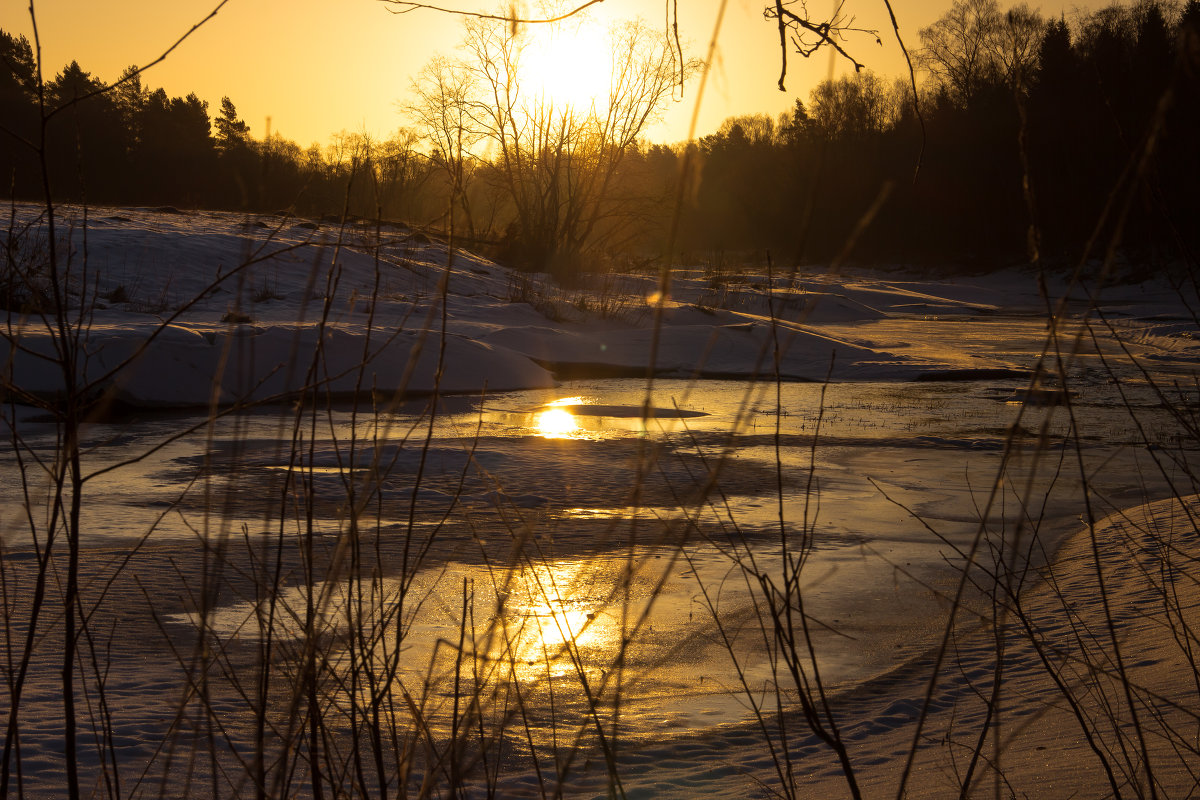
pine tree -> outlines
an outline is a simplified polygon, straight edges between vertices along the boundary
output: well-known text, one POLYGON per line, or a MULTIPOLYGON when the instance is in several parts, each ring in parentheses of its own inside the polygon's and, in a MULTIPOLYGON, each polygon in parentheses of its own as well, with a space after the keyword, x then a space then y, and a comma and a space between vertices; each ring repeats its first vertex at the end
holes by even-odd
POLYGON ((32 102, 34 93, 35 79, 35 66, 31 47, 25 36, 14 37, 0 29, 0 99, 9 100, 21 100, 32 102))
POLYGON ((214 122, 216 131, 215 138, 218 151, 224 154, 245 147, 248 143, 250 130, 248 124, 239 118, 233 102, 227 97, 222 97, 220 112, 214 122))
POLYGON ((36 105, 35 82, 36 69, 30 44, 24 36, 13 36, 0 29, 0 144, 0 192, 5 196, 14 191, 18 194, 28 194, 37 183, 37 172, 33 158, 33 150, 27 145, 36 138, 38 110, 36 105))

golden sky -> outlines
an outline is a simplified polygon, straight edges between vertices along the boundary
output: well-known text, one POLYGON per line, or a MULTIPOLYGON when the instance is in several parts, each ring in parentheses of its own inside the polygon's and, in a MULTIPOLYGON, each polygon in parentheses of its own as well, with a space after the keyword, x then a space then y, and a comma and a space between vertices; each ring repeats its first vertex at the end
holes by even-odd
MULTIPOLYGON (((407 123, 397 107, 406 100, 413 75, 437 53, 452 53, 461 36, 461 18, 422 9, 398 16, 377 0, 228 0, 217 15, 142 79, 145 85, 175 96, 194 92, 216 112, 222 95, 228 95, 259 138, 269 116, 272 130, 302 145, 325 144, 338 131, 365 132, 381 138, 407 123)), ((127 65, 148 63, 211 11, 219 0, 42 0, 34 3, 47 77, 57 73, 71 59, 102 80, 115 80, 127 65)), ((788 92, 778 91, 779 51, 776 30, 762 15, 765 0, 728 0, 708 89, 702 100, 697 135, 713 132, 728 115, 762 112, 778 115, 830 74, 831 60, 823 54, 813 59, 789 58, 788 92)), ((881 0, 846 0, 858 26, 879 29, 882 47, 869 36, 853 37, 846 45, 858 59, 882 75, 900 75, 905 66, 881 0)), ((712 34, 721 0, 678 0, 680 30, 692 57, 703 57, 712 34)), ((903 34, 910 50, 919 45, 917 31, 944 12, 951 0, 893 0, 903 34)), ((664 25, 664 0, 606 0, 593 9, 598 21, 641 16, 652 25, 664 25)), ((698 97, 695 83, 646 137, 653 141, 683 141, 698 97)), ((8 0, 0 5, 0 29, 33 38, 27 3, 8 0)), ((440 6, 491 11, 507 4, 494 0, 439 0, 440 6)), ((1058 0, 1041 6, 1042 13, 1055 15, 1080 3, 1058 0)), ((821 0, 809 4, 814 13, 821 11, 821 0)))

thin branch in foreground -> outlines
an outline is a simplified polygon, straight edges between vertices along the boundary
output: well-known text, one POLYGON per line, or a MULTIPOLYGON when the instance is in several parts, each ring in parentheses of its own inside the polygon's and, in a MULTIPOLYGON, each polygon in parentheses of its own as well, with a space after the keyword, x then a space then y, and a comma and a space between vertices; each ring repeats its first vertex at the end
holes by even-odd
POLYGON ((520 18, 514 13, 504 15, 442 7, 431 4, 406 0, 379 0, 387 5, 397 7, 388 11, 395 14, 404 14, 419 10, 424 10, 485 20, 502 21, 514 26, 526 24, 551 24, 568 19, 581 13, 591 6, 604 2, 604 0, 589 0, 563 14, 553 17, 544 17, 520 18))
POLYGON ((904 56, 908 71, 911 89, 913 93, 912 100, 913 109, 921 129, 921 148, 913 174, 913 183, 915 184, 920 174, 927 142, 927 134, 924 116, 921 109, 913 61, 900 33, 899 26, 892 4, 890 0, 884 0, 896 40, 899 45, 904 56))
POLYGON ((779 34, 781 55, 781 70, 778 82, 779 91, 786 91, 785 83, 787 71, 787 46, 789 41, 799 55, 805 58, 812 56, 823 46, 829 46, 854 66, 856 72, 861 71, 865 66, 850 55, 840 43, 846 33, 861 33, 873 36, 878 44, 882 44, 878 32, 873 29, 853 27, 854 17, 847 19, 842 13, 843 4, 839 2, 826 21, 817 23, 810 20, 806 4, 800 0, 775 0, 774 4, 765 8, 763 14, 767 20, 776 20, 779 34), (788 9, 799 2, 799 13, 788 9))

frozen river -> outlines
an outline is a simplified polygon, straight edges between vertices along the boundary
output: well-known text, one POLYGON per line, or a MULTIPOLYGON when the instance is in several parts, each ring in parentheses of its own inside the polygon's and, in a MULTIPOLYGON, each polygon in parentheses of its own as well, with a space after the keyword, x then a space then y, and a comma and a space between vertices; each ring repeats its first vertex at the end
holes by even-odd
MULTIPOLYGON (((1076 442, 1095 501, 1104 512, 1140 503, 1164 490, 1141 438, 1171 447, 1171 417, 1151 389, 1094 382, 1073 390, 1074 436, 1064 407, 1019 403, 1024 381, 811 384, 657 380, 646 419, 644 381, 612 379, 568 382, 555 389, 410 403, 397 408, 270 409, 209 419, 200 414, 145 414, 88 426, 85 465, 84 548, 105 559, 124 552, 246 551, 266 564, 281 552, 279 588, 268 622, 273 636, 302 637, 314 602, 325 634, 344 635, 346 603, 361 595, 384 620, 397 605, 406 675, 413 682, 450 680, 463 651, 455 641, 488 663, 520 664, 512 678, 539 692, 556 692, 558 710, 585 714, 585 691, 619 692, 628 736, 736 722, 752 712, 748 699, 780 680, 775 644, 761 632, 764 593, 748 573, 782 584, 796 570, 822 682, 844 688, 894 669, 934 645, 967 555, 986 568, 1011 555, 1039 563, 1064 535, 1078 529, 1082 506, 1076 442)), ((232 575, 229 587, 209 586, 203 625, 217 637, 261 638, 265 594, 247 592, 232 575)), ((165 585, 152 596, 172 636, 193 637, 201 615, 165 585)), ((5 549, 14 558, 32 544, 22 525, 20 480, 3 481, 5 549)), ((19 426, 36 453, 53 454, 53 427, 27 414, 19 426)), ((35 509, 45 514, 45 484, 30 480, 35 509)), ((9 455, 1 467, 13 478, 17 467, 9 455)), ((380 638, 372 647, 396 647, 394 639, 380 638)))

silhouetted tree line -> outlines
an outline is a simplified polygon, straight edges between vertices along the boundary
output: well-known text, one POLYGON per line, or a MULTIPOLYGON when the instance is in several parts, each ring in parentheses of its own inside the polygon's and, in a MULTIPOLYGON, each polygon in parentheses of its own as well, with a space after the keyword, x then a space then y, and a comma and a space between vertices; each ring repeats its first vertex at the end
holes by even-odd
POLYGON ((339 134, 328 146, 303 148, 275 134, 257 141, 227 96, 213 118, 207 103, 196 96, 169 97, 163 89, 148 89, 131 67, 109 92, 99 92, 106 85, 73 61, 44 86, 44 112, 38 96, 32 51, 28 40, 0 31, 0 170, 7 194, 20 199, 41 198, 44 190, 38 151, 45 147, 49 186, 56 200, 135 205, 166 205, 261 211, 291 210, 303 214, 350 214, 363 217, 410 218, 425 212, 412 204, 419 198, 412 190, 430 170, 414 148, 416 138, 403 130, 384 142, 359 134, 339 134))
POLYGON ((868 71, 823 83, 777 122, 764 115, 732 119, 698 143, 699 181, 684 212, 681 245, 700 252, 764 250, 806 261, 828 261, 852 246, 853 257, 865 260, 990 261, 1020 259, 1037 252, 1041 257, 1077 257, 1095 233, 1103 243, 1119 224, 1125 249, 1144 255, 1195 258, 1200 240, 1200 2, 1191 0, 1184 7, 1154 0, 1131 6, 1113 5, 1070 22, 1063 19, 1045 20, 1022 4, 1004 13, 993 0, 959 0, 937 23, 923 30, 916 63, 926 78, 919 86, 922 120, 915 111, 907 78, 889 86, 868 71))
MULTIPOLYGON (((73 62, 44 87, 48 179, 56 198, 100 203, 168 205, 376 217, 447 226, 493 244, 517 266, 545 269, 550 257, 531 258, 546 212, 534 218, 521 207, 575 187, 513 173, 513 163, 562 164, 565 152, 606 165, 588 185, 586 224, 563 230, 580 239, 544 242, 555 257, 573 256, 572 269, 595 264, 596 253, 639 259, 662 257, 670 247, 689 260, 733 259, 770 250, 779 261, 822 262, 844 255, 868 261, 940 261, 967 264, 1040 257, 1077 257, 1097 233, 1101 242, 1120 225, 1123 245, 1139 254, 1196 257, 1200 236, 1200 1, 1144 0, 1066 19, 1046 20, 1023 4, 1003 12, 994 0, 957 0, 941 19, 920 31, 918 105, 907 77, 890 84, 868 71, 824 83, 777 120, 763 114, 734 118, 695 144, 669 146, 614 139, 619 152, 602 163, 573 139, 543 137, 555 147, 485 157, 475 146, 508 124, 503 118, 476 131, 481 114, 468 85, 472 64, 436 60, 417 81, 416 127, 379 142, 360 134, 340 134, 327 146, 304 149, 276 135, 255 141, 228 97, 214 115, 194 94, 178 99, 145 87, 131 71, 114 91, 96 94, 102 83, 73 62)), ((43 191, 36 149, 44 139, 30 43, 0 31, 0 169, 15 198, 37 198, 43 191)), ((655 81, 670 66, 655 62, 655 81)), ((493 90, 503 76, 486 75, 493 90)))

